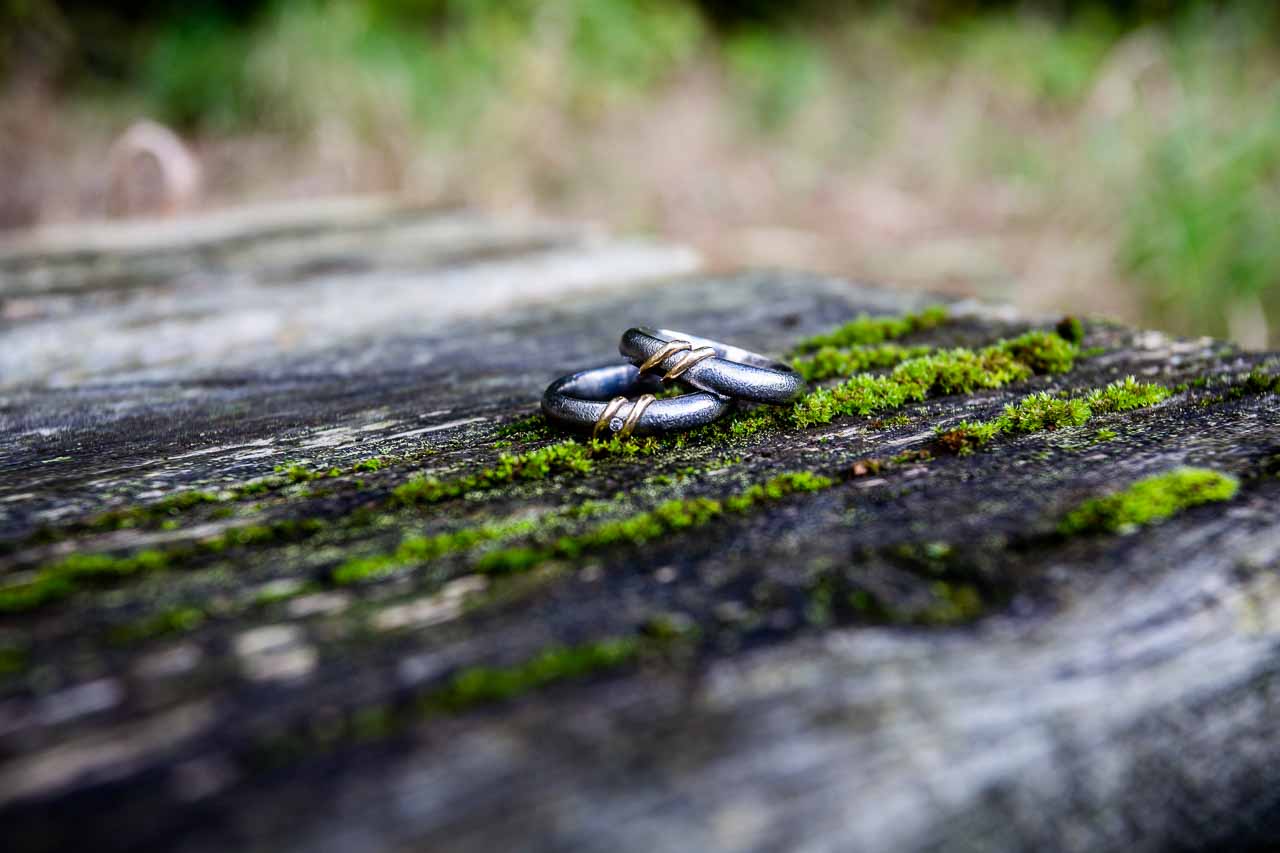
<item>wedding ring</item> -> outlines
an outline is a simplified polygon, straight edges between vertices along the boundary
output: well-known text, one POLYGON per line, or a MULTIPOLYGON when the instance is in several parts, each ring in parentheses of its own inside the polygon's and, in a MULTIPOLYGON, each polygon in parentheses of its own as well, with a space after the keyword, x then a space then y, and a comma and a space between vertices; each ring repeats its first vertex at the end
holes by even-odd
POLYGON ((711 423, 729 411, 733 402, 719 395, 703 391, 658 399, 654 394, 662 392, 661 382, 656 377, 646 376, 633 364, 621 363, 579 371, 557 379, 544 391, 541 406, 548 419, 564 427, 591 432, 593 438, 628 437, 632 435, 650 435, 686 430, 711 423))
POLYGON ((745 401, 779 405, 792 402, 805 391, 804 378, 788 365, 763 355, 707 339, 671 330, 638 327, 629 329, 623 335, 619 347, 621 354, 636 364, 642 375, 657 375, 663 383, 677 380, 698 390, 745 401))

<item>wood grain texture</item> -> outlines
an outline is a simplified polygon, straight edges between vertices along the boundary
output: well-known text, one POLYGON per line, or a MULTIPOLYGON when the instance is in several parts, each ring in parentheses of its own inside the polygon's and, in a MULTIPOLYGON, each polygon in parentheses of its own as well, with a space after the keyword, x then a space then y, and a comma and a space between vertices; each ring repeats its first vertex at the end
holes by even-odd
MULTIPOLYGON (((936 300, 789 272, 707 275, 686 251, 544 223, 512 223, 369 204, 201 226, 196 237, 72 236, 0 254, 0 596, 78 555, 162 557, 75 575, 71 589, 0 615, 0 820, 8 849, 351 850, 1131 850, 1263 848, 1280 840, 1280 517, 1280 397, 1241 384, 1249 369, 1277 370, 1272 356, 1092 322, 1072 371, 813 427, 699 436, 637 456, 604 452, 585 470, 521 476, 412 505, 395 490, 423 475, 453 483, 564 439, 528 422, 543 386, 566 371, 616 359, 616 337, 630 324, 683 328, 773 355, 857 315, 914 311, 936 300), (990 416, 1033 390, 1076 393, 1131 374, 1176 390, 1166 402, 1070 428, 1002 438, 968 457, 936 453, 935 427, 990 416), (787 471, 830 476, 833 487, 770 499, 646 541, 567 551, 505 573, 484 570, 486 554, 573 538, 678 499, 726 500, 787 471), (1187 464, 1238 477, 1238 495, 1123 534, 1058 535, 1057 522, 1079 502, 1187 464), (335 568, 446 533, 431 546, 357 582, 339 582, 335 568), (570 656, 617 640, 638 651, 605 666, 570 656)), ((940 327, 903 340, 914 345, 979 347, 1049 323, 966 302, 940 327)))

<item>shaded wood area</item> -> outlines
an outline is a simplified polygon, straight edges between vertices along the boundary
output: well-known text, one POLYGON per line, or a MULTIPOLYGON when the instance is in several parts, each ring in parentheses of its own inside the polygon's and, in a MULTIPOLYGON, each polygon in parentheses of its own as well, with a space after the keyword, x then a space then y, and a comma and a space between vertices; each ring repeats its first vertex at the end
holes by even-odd
POLYGON ((0 251, 0 813, 7 849, 354 850, 1122 850, 1260 848, 1280 840, 1280 655, 1280 361, 1206 339, 1187 341, 1092 321, 1077 327, 963 302, 923 315, 938 300, 790 272, 702 273, 688 251, 550 223, 512 223, 365 202, 208 219, 189 230, 80 232, 0 251), (873 318, 840 333, 817 388, 862 382, 880 397, 821 392, 801 405, 822 418, 745 409, 718 426, 679 438, 598 446, 554 432, 536 414, 541 388, 563 372, 616 359, 616 337, 631 324, 683 329, 783 357, 863 313, 873 318), (897 400, 891 386, 923 371, 925 392, 897 400))

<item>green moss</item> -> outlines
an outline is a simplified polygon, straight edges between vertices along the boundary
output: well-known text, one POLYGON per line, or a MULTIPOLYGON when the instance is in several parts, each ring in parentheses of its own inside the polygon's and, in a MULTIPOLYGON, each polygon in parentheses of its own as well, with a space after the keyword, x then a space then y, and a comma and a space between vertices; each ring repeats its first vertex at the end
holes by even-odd
POLYGON ((729 436, 738 439, 746 439, 777 425, 779 421, 776 409, 760 409, 743 416, 735 418, 727 424, 727 432, 729 436))
POLYGON ((414 478, 393 490, 391 504, 396 505, 414 505, 435 503, 470 493, 491 490, 514 482, 538 480, 566 473, 584 474, 591 471, 595 460, 614 457, 625 459, 653 455, 663 449, 663 444, 653 437, 624 440, 615 437, 607 441, 591 440, 584 444, 574 439, 566 439, 539 449, 518 454, 501 454, 494 465, 476 472, 447 480, 432 478, 414 478))
POLYGON ((85 525, 89 530, 97 532, 145 526, 152 523, 170 521, 176 516, 198 506, 217 503, 223 500, 221 496, 212 492, 194 490, 181 492, 144 506, 130 507, 103 513, 90 519, 85 525))
POLYGON ((315 720, 299 729, 278 730, 256 739, 247 758, 260 768, 281 766, 319 750, 333 749, 344 743, 382 740, 405 730, 423 717, 463 713, 492 704, 510 701, 539 689, 598 676, 659 656, 678 665, 696 633, 671 636, 635 636, 613 637, 575 645, 556 645, 542 650, 532 658, 505 666, 472 666, 457 671, 442 684, 417 696, 413 701, 370 705, 349 710, 344 719, 315 720))
POLYGON ((1168 398, 1173 393, 1170 389, 1157 384, 1139 382, 1132 376, 1128 376, 1121 380, 1117 380, 1100 389, 1096 389, 1086 394, 1085 401, 1094 415, 1128 411, 1152 406, 1168 398))
POLYGON ((1172 392, 1163 386, 1138 382, 1130 376, 1076 398, 1053 396, 1045 392, 1034 393, 1013 404, 1006 405, 1001 415, 992 421, 964 422, 949 428, 938 428, 938 446, 948 452, 965 454, 983 446, 999 435, 1039 432, 1084 424, 1095 415, 1132 410, 1155 405, 1168 397, 1172 392))
POLYGON ((526 571, 548 560, 559 558, 573 559, 587 553, 622 544, 641 544, 688 529, 702 526, 728 513, 742 513, 760 504, 781 499, 789 495, 823 489, 835 484, 831 478, 807 472, 790 472, 779 475, 720 501, 704 497, 670 500, 652 509, 624 518, 603 522, 577 535, 561 537, 544 546, 525 546, 503 549, 485 555, 476 563, 479 571, 491 573, 526 571))
POLYGON ((526 546, 501 549, 484 555, 477 564, 477 570, 490 574, 499 575, 523 573, 546 561, 548 557, 547 549, 526 546))
POLYGON ((1016 404, 1007 405, 998 420, 999 430, 1005 433, 1031 433, 1084 424, 1091 416, 1090 407, 1081 399, 1063 399, 1051 396, 1043 391, 1026 396, 1016 404))
POLYGON ((642 646, 635 638, 612 638, 596 642, 574 646, 558 646, 547 649, 532 659, 509 667, 471 667, 455 674, 445 686, 420 699, 420 709, 428 713, 456 713, 479 705, 510 700, 530 691, 563 681, 581 679, 594 674, 619 668, 635 661, 642 646))
POLYGON ((395 550, 389 553, 351 558, 334 569, 331 575, 333 581, 339 584, 349 584, 385 576, 405 567, 422 564, 445 555, 470 549, 487 542, 534 532, 540 522, 531 518, 474 527, 428 537, 416 536, 406 537, 395 550))
POLYGON ((827 627, 834 622, 837 591, 834 576, 826 571, 822 571, 809 587, 805 609, 805 617, 807 622, 814 627, 823 628, 827 627))
POLYGON ((907 621, 915 623, 935 626, 963 624, 974 621, 985 612, 985 605, 982 597, 975 585, 964 583, 952 583, 940 580, 932 583, 929 588, 933 598, 933 602, 910 616, 907 621))
POLYGON ((393 490, 393 503, 401 505, 428 504, 459 496, 470 492, 487 490, 519 480, 535 480, 565 472, 587 473, 592 469, 592 448, 573 439, 568 439, 540 449, 519 454, 502 454, 495 465, 477 472, 448 480, 432 478, 414 478, 393 490))
POLYGON ((1188 383, 1189 388, 1203 389, 1208 388, 1221 388, 1220 393, 1199 398, 1195 402, 1196 406, 1207 407, 1260 394, 1280 393, 1280 374, 1274 374, 1264 367, 1253 368, 1248 374, 1231 376, 1201 376, 1188 383))
POLYGON ((792 352, 798 354, 818 351, 825 347, 840 348, 878 344, 916 332, 932 329, 946 322, 949 318, 948 310, 941 306, 933 306, 920 312, 896 317, 873 317, 862 313, 853 320, 829 332, 801 340, 792 352))
MULTIPOLYGON (((319 518, 303 518, 236 527, 214 537, 162 550, 147 550, 133 555, 79 554, 37 568, 0 587, 0 612, 29 610, 74 593, 85 579, 123 576, 173 566, 202 555, 214 554, 236 547, 259 546, 302 539, 322 531, 331 523, 319 518)), ((612 457, 629 458, 657 453, 661 446, 654 438, 627 442, 614 439, 607 442, 595 441, 583 444, 571 439, 527 453, 500 456, 497 464, 480 472, 451 480, 413 479, 395 489, 387 502, 394 506, 431 503, 475 491, 489 490, 514 481, 542 479, 566 471, 581 473, 591 470, 593 459, 612 457)), ((393 570, 399 566, 425 561, 436 554, 458 549, 510 534, 502 524, 438 539, 407 540, 396 553, 352 560, 340 566, 334 579, 347 583, 393 570)), ((348 526, 358 526, 372 510, 366 506, 343 519, 348 526)), ((292 466, 282 470, 293 478, 292 466)))
POLYGON ((1057 336, 1042 332, 1029 332, 1021 336, 975 351, 961 348, 942 351, 902 362, 887 375, 860 374, 833 388, 814 391, 795 404, 792 411, 792 422, 802 427, 826 423, 839 416, 866 415, 898 408, 910 402, 919 402, 933 395, 968 393, 985 388, 998 388, 1038 373, 1056 373, 1070 370, 1075 356, 1075 347, 1057 336))
POLYGON ((1257 367, 1248 374, 1240 385, 1244 393, 1249 394, 1280 393, 1280 375, 1274 375, 1263 369, 1257 367))
POLYGON ((724 504, 726 510, 733 512, 744 512, 759 504, 778 500, 790 495, 798 493, 819 491, 828 488, 835 483, 831 478, 809 472, 791 472, 776 476, 761 484, 753 485, 743 492, 725 499, 724 504))
POLYGON ((267 584, 252 600, 253 606, 264 607, 288 600, 318 589, 318 585, 310 582, 306 583, 289 579, 283 579, 267 584))
POLYGON ((1001 596, 993 581, 990 566, 971 549, 960 549, 947 542, 902 543, 863 549, 855 553, 849 564, 820 566, 807 588, 806 614, 810 623, 820 626, 848 620, 893 625, 949 626, 969 623, 983 616, 992 606, 991 598, 1001 596), (868 577, 882 576, 883 569, 891 567, 892 584, 868 584, 868 577))
POLYGON ((25 648, 9 645, 2 645, 0 649, 0 676, 12 675, 23 671, 27 665, 28 656, 25 648))
POLYGON ((393 733, 397 726, 397 722, 393 709, 387 706, 377 705, 358 709, 352 713, 350 722, 351 734, 356 742, 372 741, 384 738, 393 733))
MULTIPOLYGON (((98 532, 129 528, 156 527, 169 530, 180 528, 179 516, 201 506, 218 505, 209 515, 216 518, 230 516, 234 511, 227 504, 278 491, 289 486, 316 480, 337 478, 347 474, 372 473, 392 465, 393 459, 386 457, 372 457, 358 462, 346 470, 333 466, 326 469, 313 469, 300 463, 292 462, 275 466, 275 476, 249 481, 220 492, 201 490, 182 491, 145 505, 122 508, 102 513, 82 522, 76 522, 59 529, 45 529, 30 538, 28 544, 46 544, 83 531, 98 532)), ((318 496, 319 491, 302 495, 306 497, 318 496)), ((429 455, 431 451, 424 451, 421 455, 429 455)))
POLYGON ((1081 344, 1084 338, 1084 327, 1082 322, 1076 317, 1068 315, 1062 318, 1056 326, 1055 330, 1058 335, 1065 340, 1073 344, 1077 345, 1081 344))
POLYGON ((914 420, 910 416, 904 415, 898 415, 894 416, 875 420, 870 425, 877 429, 886 429, 904 426, 911 424, 914 420))
POLYGON ((540 440, 554 436, 556 433, 544 416, 536 413, 499 426, 494 432, 495 437, 522 441, 540 440))
POLYGON ((206 613, 194 607, 179 607, 162 612, 135 623, 113 627, 108 634, 109 641, 116 644, 128 644, 177 633, 183 633, 194 629, 205 621, 206 613))
POLYGON ((1079 353, 1078 348, 1072 343, 1056 335, 1051 335, 1038 331, 1031 331, 1013 339, 996 344, 992 349, 1010 356, 1016 361, 1025 365, 1035 374, 1058 374, 1070 371, 1079 353))
POLYGON ((929 450, 919 449, 907 450, 890 458, 889 465, 898 465, 924 463, 933 460, 933 455, 929 450))
POLYGON ((1187 467, 1142 479, 1125 489, 1104 497, 1088 500, 1065 516, 1057 528, 1063 536, 1092 532, 1122 532, 1167 519, 1187 508, 1207 503, 1228 500, 1236 495, 1239 485, 1237 478, 1208 469, 1187 467))
POLYGON ((904 347, 896 344, 883 344, 871 346, 862 346, 849 349, 840 349, 829 346, 820 348, 811 357, 794 359, 791 366, 808 381, 816 381, 838 376, 846 377, 855 373, 877 368, 891 367, 909 359, 928 355, 934 348, 927 346, 904 347))
POLYGON ((98 553, 73 554, 61 559, 18 574, 0 589, 0 612, 26 611, 69 596, 87 583, 115 580, 137 574, 163 570, 199 556, 219 553, 231 548, 295 540, 311 536, 326 526, 321 519, 287 519, 266 524, 234 528, 216 536, 164 550, 148 549, 125 555, 98 553))
POLYGON ((697 638, 701 632, 696 623, 689 617, 681 613, 659 613, 646 620, 641 629, 642 634, 647 637, 666 642, 675 641, 685 641, 697 638))
POLYGON ((1115 439, 1118 435, 1116 431, 1106 428, 1101 428, 1094 435, 1094 443, 1100 443, 1110 441, 1115 439))
POLYGON ((107 554, 74 554, 32 572, 20 574, 17 580, 0 587, 0 612, 8 612, 26 610, 69 594, 83 581, 122 577, 139 572, 157 570, 166 567, 171 559, 170 553, 156 550, 144 550, 128 556, 115 556, 107 554))

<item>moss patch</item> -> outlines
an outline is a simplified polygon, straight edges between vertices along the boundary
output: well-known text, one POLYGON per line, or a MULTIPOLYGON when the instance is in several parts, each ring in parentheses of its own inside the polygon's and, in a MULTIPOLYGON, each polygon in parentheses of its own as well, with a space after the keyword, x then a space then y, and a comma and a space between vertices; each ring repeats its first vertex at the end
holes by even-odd
POLYGON ((421 564, 448 554, 464 551, 495 540, 534 533, 542 522, 538 519, 523 519, 473 527, 428 537, 418 536, 407 536, 393 552, 352 558, 337 566, 332 573, 332 580, 339 584, 349 584, 384 576, 406 567, 421 564))
POLYGON ((907 543, 860 550, 849 565, 820 567, 807 587, 806 611, 808 621, 820 627, 836 622, 849 622, 940 627, 968 624, 980 618, 1009 596, 1006 580, 991 568, 995 553, 978 548, 957 549, 948 543, 935 541, 917 544, 907 543))
POLYGON ((157 527, 163 529, 175 529, 180 516, 198 507, 215 504, 224 505, 269 494, 293 485, 324 479, 334 479, 348 474, 373 473, 392 465, 392 460, 386 457, 371 457, 357 462, 345 470, 334 466, 319 469, 295 462, 285 463, 275 466, 274 475, 240 484, 222 491, 194 490, 179 492, 148 504, 111 510, 56 530, 42 530, 30 538, 32 544, 55 541, 68 535, 83 532, 99 533, 122 529, 157 527))
POLYGON ((1077 345, 1083 341, 1085 332, 1083 324, 1077 317, 1068 315, 1062 318, 1058 323, 1055 328, 1056 333, 1065 340, 1077 345))
POLYGON ((528 692, 562 681, 581 679, 591 675, 621 667, 634 661, 640 653, 641 643, 634 638, 622 637, 573 646, 556 646, 545 650, 530 660, 508 667, 474 667, 463 670, 454 675, 445 686, 424 696, 419 702, 420 710, 429 713, 457 713, 478 705, 510 700, 528 692))
POLYGON ((1 645, 0 650, 0 677, 18 673, 26 669, 28 656, 25 648, 9 645, 1 645))
POLYGON ((624 543, 641 544, 684 530, 702 526, 728 513, 743 513, 760 504, 778 500, 795 493, 816 491, 830 487, 835 481, 827 477, 807 472, 792 472, 779 475, 722 500, 699 497, 667 501, 651 510, 624 518, 604 522, 575 536, 564 536, 547 545, 513 547, 485 554, 476 565, 479 571, 497 574, 524 571, 550 559, 571 558, 624 543))
POLYGON ((104 531, 145 526, 149 524, 169 520, 197 506, 220 503, 225 499, 222 495, 209 491, 194 490, 177 493, 144 506, 129 507, 100 514, 89 520, 85 526, 92 531, 104 531))
POLYGON ((518 441, 528 441, 539 440, 553 437, 555 433, 553 428, 543 415, 536 413, 499 426, 494 433, 496 438, 518 441))
MULTIPOLYGON (((233 547, 266 545, 306 538, 329 527, 333 522, 315 517, 236 527, 214 537, 163 549, 147 549, 127 556, 101 553, 77 554, 17 575, 0 589, 0 612, 26 611, 69 596, 87 582, 114 579, 176 566, 199 556, 219 553, 233 547)), ((414 478, 396 488, 383 503, 394 507, 433 503, 476 491, 491 490, 513 482, 543 479, 565 472, 585 473, 591 470, 595 459, 610 457, 627 458, 655 453, 662 446, 652 438, 624 442, 616 439, 583 443, 570 439, 522 454, 503 454, 495 465, 453 480, 414 478)), ((359 559, 341 569, 345 582, 391 570, 395 566, 428 558, 434 548, 452 549, 433 539, 409 540, 404 553, 359 559), (413 557, 416 552, 428 557, 413 557)), ((456 547, 478 535, 474 543, 484 540, 484 534, 473 530, 449 541, 456 547)), ((373 507, 367 505, 345 519, 348 524, 359 525, 360 519, 370 515, 373 507)))
POLYGON ((1058 373, 1068 371, 1074 363, 1076 347, 1056 335, 1043 332, 1031 332, 977 351, 958 348, 904 361, 886 375, 860 374, 833 388, 814 391, 794 405, 791 414, 794 424, 802 427, 829 422, 838 416, 866 415, 898 408, 909 402, 919 402, 933 395, 968 393, 985 388, 998 388, 1038 373, 1058 373))
POLYGON ((179 607, 164 611, 134 623, 116 626, 109 631, 108 638, 113 644, 126 644, 193 630, 205 621, 206 613, 194 607, 179 607))
POLYGON ((502 454, 494 465, 476 472, 451 479, 413 478, 399 486, 392 493, 391 504, 404 506, 435 503, 473 492, 490 490, 518 481, 538 480, 564 473, 584 474, 591 471, 595 460, 608 457, 630 458, 655 454, 662 445, 653 438, 624 441, 614 438, 608 441, 580 442, 574 439, 567 439, 545 447, 519 454, 502 454))
POLYGON ((932 329, 946 322, 950 318, 947 309, 941 306, 933 306, 916 313, 901 316, 877 317, 861 314, 854 319, 829 332, 801 340, 793 349, 793 354, 816 352, 826 347, 843 348, 878 344, 916 332, 932 329))
POLYGON ((220 535, 164 550, 147 549, 126 555, 99 553, 75 554, 29 571, 15 574, 0 590, 0 612, 26 611, 69 596, 86 584, 162 570, 199 556, 220 553, 231 548, 297 540, 311 536, 326 526, 321 519, 287 519, 268 524, 254 525, 231 529, 220 535))
POLYGON ((934 348, 927 346, 904 346, 893 343, 844 349, 827 346, 817 350, 811 357, 797 358, 792 363, 793 368, 809 382, 840 376, 849 376, 855 373, 872 369, 891 367, 912 358, 916 358, 929 354, 934 348))
POLYGON ((1186 467, 1140 480, 1123 490, 1104 497, 1088 500, 1065 516, 1058 526, 1059 533, 1066 535, 1094 532, 1123 532, 1167 519, 1188 508, 1207 503, 1229 500, 1236 494, 1240 484, 1236 478, 1210 469, 1186 467))
POLYGON ((1163 386, 1139 382, 1130 376, 1099 389, 1091 390, 1082 397, 1064 398, 1040 392, 1029 395, 1015 403, 1006 405, 1001 415, 990 421, 962 422, 954 427, 938 429, 938 447, 949 452, 965 454, 983 446, 999 435, 1040 432, 1084 424, 1095 415, 1133 410, 1154 405, 1166 399, 1172 392, 1163 386))

